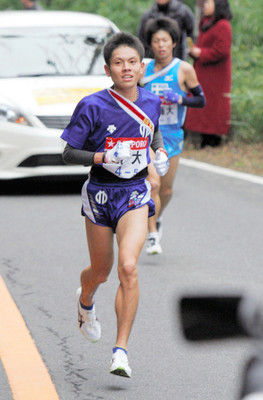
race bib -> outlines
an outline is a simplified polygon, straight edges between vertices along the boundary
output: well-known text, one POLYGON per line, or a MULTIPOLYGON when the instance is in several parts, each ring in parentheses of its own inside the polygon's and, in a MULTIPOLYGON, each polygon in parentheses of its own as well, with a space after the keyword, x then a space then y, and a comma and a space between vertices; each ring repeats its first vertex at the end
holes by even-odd
POLYGON ((131 156, 129 160, 120 164, 103 164, 103 167, 115 175, 121 178, 128 179, 134 176, 142 170, 147 167, 148 163, 147 162, 147 157, 148 137, 142 138, 144 137, 134 138, 117 138, 107 137, 106 139, 105 150, 109 150, 113 148, 118 142, 130 141, 132 142, 131 147, 131 156))
POLYGON ((163 99, 163 103, 161 105, 161 115, 159 120, 159 124, 162 125, 173 125, 178 123, 178 105, 174 103, 165 102, 163 99))

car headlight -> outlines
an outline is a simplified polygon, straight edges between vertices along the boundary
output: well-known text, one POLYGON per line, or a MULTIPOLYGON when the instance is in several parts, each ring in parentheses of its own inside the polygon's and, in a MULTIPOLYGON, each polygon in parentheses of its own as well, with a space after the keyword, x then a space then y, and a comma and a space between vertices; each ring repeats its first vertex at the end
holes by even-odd
POLYGON ((24 116, 13 107, 9 105, 3 104, 0 103, 0 121, 17 123, 19 124, 26 125, 30 125, 24 116))

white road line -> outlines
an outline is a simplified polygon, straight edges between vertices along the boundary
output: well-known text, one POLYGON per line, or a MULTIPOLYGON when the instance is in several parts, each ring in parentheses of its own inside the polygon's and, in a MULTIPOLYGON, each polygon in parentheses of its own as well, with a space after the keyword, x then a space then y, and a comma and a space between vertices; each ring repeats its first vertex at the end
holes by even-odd
POLYGON ((179 163, 183 165, 214 173, 215 173, 229 177, 244 180, 249 182, 258 184, 263 185, 263 177, 256 175, 235 171, 231 169, 226 168, 217 166, 202 162, 197 161, 190 159, 180 158, 179 163))

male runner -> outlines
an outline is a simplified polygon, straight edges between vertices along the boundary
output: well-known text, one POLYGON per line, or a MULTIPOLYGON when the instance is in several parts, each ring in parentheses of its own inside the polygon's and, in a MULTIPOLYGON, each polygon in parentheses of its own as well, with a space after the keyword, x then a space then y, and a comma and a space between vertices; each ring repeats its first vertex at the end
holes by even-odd
POLYGON ((193 67, 189 63, 173 57, 173 50, 176 45, 180 34, 177 22, 165 17, 150 21, 146 27, 146 36, 148 44, 151 48, 154 54, 154 59, 147 65, 145 75, 141 82, 145 89, 159 96, 162 102, 161 109, 161 116, 159 122, 161 131, 168 156, 170 165, 168 173, 160 179, 152 165, 149 167, 149 180, 152 186, 152 198, 154 199, 156 207, 156 212, 154 217, 150 218, 149 223, 148 245, 146 250, 149 255, 162 253, 162 249, 160 244, 161 228, 161 216, 164 209, 172 197, 172 188, 179 160, 179 156, 183 149, 184 137, 184 133, 182 127, 184 122, 186 111, 186 107, 205 107, 205 98, 201 87, 198 81, 193 67), (188 90, 192 95, 191 97, 187 96, 188 90))
POLYGON ((115 309, 117 316, 117 337, 113 352, 110 373, 131 378, 131 369, 128 362, 127 351, 128 339, 136 313, 139 296, 139 290, 137 272, 137 262, 147 234, 148 217, 154 215, 154 204, 151 198, 149 182, 146 181, 147 167, 150 162, 149 145, 159 155, 155 164, 156 171, 162 176, 168 169, 168 159, 158 127, 160 112, 160 99, 155 95, 137 86, 138 82, 142 75, 144 66, 142 62, 144 50, 139 39, 129 34, 121 32, 109 39, 104 48, 105 70, 107 75, 111 77, 114 84, 112 88, 103 90, 82 99, 76 108, 69 124, 61 136, 67 143, 63 156, 65 162, 92 166, 87 180, 82 187, 82 214, 85 218, 87 239, 89 248, 91 265, 81 272, 81 287, 77 291, 77 297, 79 320, 79 328, 86 338, 94 342, 100 339, 101 327, 95 313, 94 294, 99 285, 107 280, 113 264, 113 240, 115 232, 119 249, 118 256, 118 274, 120 282, 115 301, 115 309))

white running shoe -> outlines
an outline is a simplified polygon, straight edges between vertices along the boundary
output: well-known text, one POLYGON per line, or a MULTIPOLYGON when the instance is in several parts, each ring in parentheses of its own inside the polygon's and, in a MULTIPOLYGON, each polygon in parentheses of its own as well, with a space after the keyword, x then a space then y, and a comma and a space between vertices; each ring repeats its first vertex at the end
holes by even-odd
POLYGON ((159 244, 159 239, 158 232, 152 232, 148 234, 147 241, 146 253, 149 255, 161 254, 162 253, 162 249, 160 243, 159 244))
POLYGON ((110 370, 111 373, 120 376, 130 378, 131 376, 131 369, 129 366, 128 359, 127 355, 125 351, 121 349, 118 349, 113 353, 112 358, 110 370))
POLYGON ((96 316, 95 307, 95 303, 93 306, 92 310, 87 310, 81 307, 79 299, 80 299, 81 293, 81 288, 77 288, 76 295, 78 307, 78 322, 79 328, 82 334, 89 340, 93 342, 96 342, 100 339, 101 335, 101 326, 99 321, 97 320, 96 316))
POLYGON ((161 240, 163 232, 163 224, 162 217, 159 217, 156 222, 157 231, 159 236, 159 241, 161 240))

